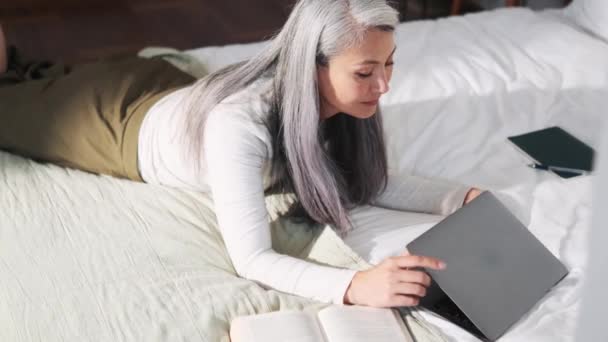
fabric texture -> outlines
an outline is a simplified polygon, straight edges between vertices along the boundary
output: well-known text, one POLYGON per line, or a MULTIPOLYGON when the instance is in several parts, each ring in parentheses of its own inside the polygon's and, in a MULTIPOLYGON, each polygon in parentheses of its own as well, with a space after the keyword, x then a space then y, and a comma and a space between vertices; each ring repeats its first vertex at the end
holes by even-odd
POLYGON ((85 171, 141 181, 137 164, 137 141, 142 120, 150 107, 167 94, 178 88, 191 83, 194 79, 162 60, 130 57, 74 66, 71 71, 35 80, 29 80, 0 88, 0 148, 43 162, 48 162, 85 171))
POLYGON ((168 47, 148 47, 138 52, 138 57, 149 58, 161 58, 184 72, 197 78, 201 78, 208 73, 207 69, 201 61, 193 56, 183 51, 168 47))
POLYGON ((566 12, 576 23, 590 32, 607 41, 608 41, 608 2, 604 0, 575 0, 567 7, 566 12))
MULTIPOLYGON (((52 164, 40 164, 28 159, 0 151, 0 202, 5 210, 0 210, 0 231, 3 241, 10 241, 0 251, 0 319, 5 323, 0 331, 0 341, 29 341, 43 335, 45 341, 178 341, 229 342, 229 323, 238 316, 290 309, 317 311, 331 304, 265 287, 238 276, 225 245, 215 215, 211 194, 157 186, 63 168, 52 164)), ((280 217, 292 201, 290 194, 265 198, 269 212, 268 220, 274 249, 312 263, 343 270, 360 270, 370 266, 346 245, 329 226, 300 224, 280 217)), ((436 329, 425 324, 417 310, 402 310, 401 314, 418 342, 446 341, 436 329)))
POLYGON ((12 45, 7 47, 5 52, 6 62, 6 70, 4 73, 0 73, 0 86, 10 85, 20 83, 26 81, 35 80, 45 78, 57 77, 69 73, 71 68, 69 66, 59 62, 53 62, 45 60, 30 60, 23 56, 16 46, 12 45))

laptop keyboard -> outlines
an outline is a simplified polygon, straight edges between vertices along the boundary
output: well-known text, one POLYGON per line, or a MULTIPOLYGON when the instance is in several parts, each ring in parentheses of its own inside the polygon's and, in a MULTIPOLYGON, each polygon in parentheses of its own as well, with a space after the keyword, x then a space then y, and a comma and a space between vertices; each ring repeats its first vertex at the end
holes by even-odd
POLYGON ((487 340, 483 334, 473 323, 458 307, 448 296, 443 296, 442 298, 427 307, 428 309, 432 311, 453 323, 461 327, 482 340, 487 340))

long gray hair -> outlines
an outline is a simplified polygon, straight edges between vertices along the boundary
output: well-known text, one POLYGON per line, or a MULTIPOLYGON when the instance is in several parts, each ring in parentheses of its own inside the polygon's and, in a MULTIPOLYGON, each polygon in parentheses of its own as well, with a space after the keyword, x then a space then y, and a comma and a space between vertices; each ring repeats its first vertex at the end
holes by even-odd
POLYGON ((287 192, 294 192, 303 211, 313 221, 335 225, 342 234, 352 227, 346 211, 357 205, 368 203, 387 186, 387 164, 381 117, 379 113, 367 119, 357 119, 342 113, 320 122, 320 98, 318 88, 317 67, 326 65, 330 59, 346 49, 360 43, 368 29, 393 31, 398 22, 398 12, 383 0, 299 0, 295 5, 285 25, 271 41, 267 48, 249 60, 228 66, 203 78, 193 87, 190 105, 186 118, 188 130, 186 135, 187 153, 201 166, 199 152, 203 142, 204 123, 208 114, 214 106, 230 95, 247 86, 264 74, 270 73, 273 78, 272 109, 266 123, 273 140, 272 178, 277 182, 273 186, 287 192))

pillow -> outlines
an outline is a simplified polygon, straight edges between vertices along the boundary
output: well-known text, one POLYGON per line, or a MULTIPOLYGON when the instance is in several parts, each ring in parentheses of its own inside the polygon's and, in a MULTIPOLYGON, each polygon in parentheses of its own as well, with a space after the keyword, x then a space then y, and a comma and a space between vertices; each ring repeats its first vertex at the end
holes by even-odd
POLYGON ((604 0, 574 0, 566 9, 566 14, 572 18, 578 25, 607 41, 608 41, 608 1, 604 0))

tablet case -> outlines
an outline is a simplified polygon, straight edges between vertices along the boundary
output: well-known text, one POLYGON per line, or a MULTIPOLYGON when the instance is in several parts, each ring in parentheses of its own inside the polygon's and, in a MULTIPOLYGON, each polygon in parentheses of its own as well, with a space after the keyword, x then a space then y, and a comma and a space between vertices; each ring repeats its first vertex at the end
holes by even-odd
MULTIPOLYGON (((508 137, 508 140, 512 142, 518 149, 522 151, 530 157, 538 164, 576 169, 588 171, 592 171, 594 153, 593 149, 558 126, 554 126, 544 129, 535 131, 520 135, 508 137)), ((565 179, 579 175, 580 174, 561 171, 552 171, 565 179)))

